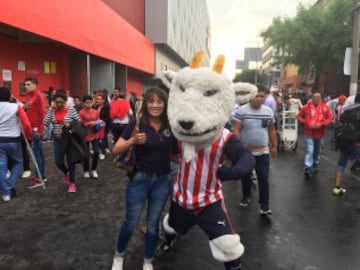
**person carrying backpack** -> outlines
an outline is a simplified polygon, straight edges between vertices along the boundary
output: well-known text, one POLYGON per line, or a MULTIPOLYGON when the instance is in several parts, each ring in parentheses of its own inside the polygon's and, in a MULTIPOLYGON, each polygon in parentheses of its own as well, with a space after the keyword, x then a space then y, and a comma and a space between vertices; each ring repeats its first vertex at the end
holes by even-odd
POLYGON ((358 93, 355 98, 355 104, 350 105, 345 108, 343 113, 340 119, 339 125, 336 131, 336 140, 337 146, 340 151, 335 173, 335 186, 332 191, 333 195, 337 196, 342 194, 347 191, 341 186, 343 173, 350 158, 354 158, 358 162, 360 162, 360 97, 360 93, 358 93))

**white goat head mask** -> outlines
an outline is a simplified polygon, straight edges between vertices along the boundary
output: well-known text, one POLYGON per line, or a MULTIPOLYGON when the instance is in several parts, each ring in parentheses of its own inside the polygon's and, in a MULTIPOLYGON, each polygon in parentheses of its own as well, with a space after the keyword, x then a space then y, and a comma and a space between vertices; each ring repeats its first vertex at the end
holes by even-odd
POLYGON ((240 105, 246 104, 247 103, 251 100, 254 99, 257 94, 258 91, 257 86, 254 85, 254 84, 243 82, 238 82, 233 85, 234 87, 235 94, 236 98, 236 102, 240 105))
POLYGON ((234 107, 235 99, 235 95, 232 83, 226 76, 221 73, 225 60, 224 56, 220 55, 216 60, 212 69, 205 67, 200 67, 205 53, 200 52, 195 55, 191 63, 190 67, 186 67, 180 70, 176 73, 172 71, 167 71, 164 75, 163 80, 164 84, 170 88, 168 104, 168 114, 170 125, 175 136, 184 143, 185 149, 185 159, 188 161, 195 155, 195 150, 207 147, 219 136, 221 130, 229 119, 234 107))

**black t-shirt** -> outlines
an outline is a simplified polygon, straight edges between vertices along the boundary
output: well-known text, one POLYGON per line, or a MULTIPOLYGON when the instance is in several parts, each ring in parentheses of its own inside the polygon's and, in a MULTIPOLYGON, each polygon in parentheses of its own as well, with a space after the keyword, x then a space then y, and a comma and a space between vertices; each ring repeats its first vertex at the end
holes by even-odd
MULTIPOLYGON (((175 138, 171 132, 169 128, 161 128, 158 133, 151 127, 142 121, 141 120, 139 127, 139 132, 145 133, 147 138, 145 144, 139 145, 135 145, 135 152, 136 166, 137 170, 147 173, 154 174, 166 174, 170 172, 170 154, 178 154, 178 147, 177 142, 175 138)), ((126 127, 120 136, 126 140, 129 139, 135 126, 136 121, 132 120, 126 127)))

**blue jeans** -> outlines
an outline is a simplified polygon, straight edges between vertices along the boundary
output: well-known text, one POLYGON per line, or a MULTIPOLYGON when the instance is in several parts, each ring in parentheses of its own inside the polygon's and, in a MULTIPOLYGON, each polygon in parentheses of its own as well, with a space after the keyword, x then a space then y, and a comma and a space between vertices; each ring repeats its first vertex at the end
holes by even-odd
POLYGON ((101 148, 102 153, 105 153, 105 149, 108 148, 109 148, 108 137, 109 129, 105 128, 104 135, 104 137, 103 138, 99 140, 100 150, 101 148))
POLYGON ((43 139, 46 141, 51 140, 52 138, 52 136, 53 124, 51 123, 46 127, 45 132, 43 139))
POLYGON ((17 142, 0 142, 0 190, 2 195, 9 195, 12 188, 14 188, 15 184, 19 177, 22 170, 23 161, 22 154, 22 149, 20 140, 17 142), (8 168, 8 160, 12 163, 10 176, 7 180, 6 176, 8 168))
MULTIPOLYGON (((44 173, 45 171, 45 161, 43 147, 43 140, 41 136, 35 136, 33 132, 32 137, 32 149, 34 153, 35 157, 37 163, 42 177, 46 176, 45 175, 44 173)), ((39 176, 37 170, 36 171, 35 173, 38 178, 39 176)))
POLYGON ((54 147, 54 153, 56 166, 65 174, 68 174, 69 172, 69 180, 71 183, 75 183, 75 164, 73 163, 69 163, 67 159, 67 167, 64 160, 66 154, 65 153, 62 148, 63 141, 59 138, 55 138, 55 136, 53 141, 54 147))
POLYGON ((322 138, 318 138, 318 139, 305 136, 304 135, 305 154, 305 158, 304 162, 305 164, 305 168, 312 168, 317 166, 320 162, 320 153, 322 141, 322 138))
POLYGON ((337 163, 336 171, 339 172, 343 173, 344 169, 345 170, 347 163, 348 162, 350 158, 354 158, 357 162, 360 162, 360 146, 355 145, 351 148, 340 148, 339 159, 337 163))
MULTIPOLYGON (((255 166, 255 170, 257 175, 258 180, 259 198, 259 204, 263 207, 268 207, 269 205, 269 180, 268 182, 269 175, 270 155, 268 154, 264 154, 259 156, 254 156, 256 162, 255 166)), ((243 192, 243 194, 244 198, 248 198, 251 196, 251 192, 252 180, 251 181, 252 172, 251 172, 242 178, 243 192)))
POLYGON ((167 201, 172 185, 172 178, 170 174, 161 175, 149 174, 142 172, 137 172, 132 181, 128 183, 126 191, 126 213, 125 220, 121 227, 118 238, 117 249, 118 253, 123 254, 133 232, 138 226, 142 211, 147 201, 146 227, 147 227, 145 242, 145 252, 144 257, 146 260, 150 260, 154 258, 157 242, 159 235, 159 223, 161 215, 167 201))

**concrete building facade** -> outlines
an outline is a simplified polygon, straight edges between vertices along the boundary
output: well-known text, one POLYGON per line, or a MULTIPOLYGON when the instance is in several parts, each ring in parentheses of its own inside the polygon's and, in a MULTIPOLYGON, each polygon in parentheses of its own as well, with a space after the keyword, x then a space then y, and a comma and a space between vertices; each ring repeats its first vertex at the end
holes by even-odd
POLYGON ((155 78, 161 77, 161 72, 168 69, 177 70, 187 65, 194 54, 198 51, 204 51, 207 55, 204 64, 209 64, 211 39, 210 34, 210 24, 206 0, 145 0, 145 31, 146 37, 150 39, 156 46, 156 55, 155 78))
POLYGON ((72 95, 84 95, 98 89, 107 89, 111 93, 116 84, 124 89, 141 95, 148 81, 159 76, 161 71, 168 68, 177 69, 185 65, 195 51, 204 50, 209 54, 209 21, 205 0, 173 0, 169 1, 159 0, 88 0, 66 1, 36 1, 2 0, 0 4, 0 8, 7 11, 0 14, 0 68, 2 73, 0 84, 9 86, 17 97, 23 88, 22 82, 25 77, 37 77, 40 89, 45 90, 50 86, 70 90, 72 95), (159 7, 158 14, 153 10, 159 7))

